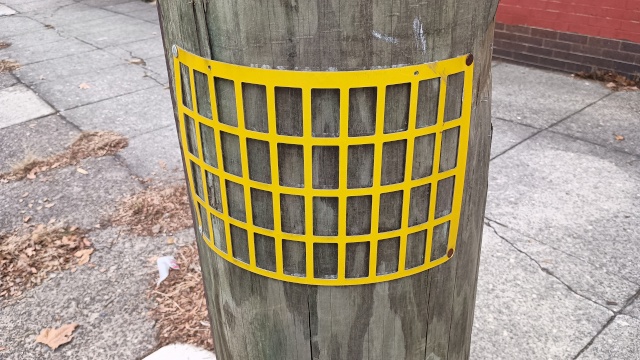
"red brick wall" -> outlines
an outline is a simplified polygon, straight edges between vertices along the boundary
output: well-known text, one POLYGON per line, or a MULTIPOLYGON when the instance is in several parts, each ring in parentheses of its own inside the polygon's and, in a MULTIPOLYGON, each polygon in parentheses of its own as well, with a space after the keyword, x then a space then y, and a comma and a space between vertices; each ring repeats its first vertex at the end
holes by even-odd
POLYGON ((555 30, 561 32, 568 32, 611 39, 617 39, 640 43, 640 0, 501 0, 497 16, 497 22, 510 25, 522 25, 532 27, 555 30))

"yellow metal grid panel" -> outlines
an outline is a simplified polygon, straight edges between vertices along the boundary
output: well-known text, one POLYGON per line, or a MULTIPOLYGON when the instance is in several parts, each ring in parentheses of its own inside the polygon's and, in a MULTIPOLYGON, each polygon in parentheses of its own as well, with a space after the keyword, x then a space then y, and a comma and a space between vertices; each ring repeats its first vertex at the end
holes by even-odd
POLYGON ((336 286, 382 282, 409 276, 442 264, 454 255, 462 202, 472 100, 473 56, 463 56, 432 63, 386 69, 340 72, 287 71, 240 66, 206 59, 174 47, 174 61, 177 110, 190 190, 196 210, 200 232, 211 249, 224 259, 248 271, 279 280, 304 284, 336 286), (313 137, 312 132, 311 89, 340 89, 340 130, 338 137, 313 137), (372 136, 348 137, 349 89, 377 87, 376 129, 372 136), (303 136, 290 136, 277 134, 275 87, 297 88, 302 90, 303 136), (383 132, 386 86, 410 83, 409 123, 406 131, 387 133, 383 132), (337 189, 317 189, 312 187, 312 150, 313 146, 333 146, 339 148, 340 181, 337 189), (373 186, 365 188, 347 188, 348 146, 374 145, 373 186), (284 187, 279 183, 278 144, 294 144, 304 147, 304 187, 284 187), (246 128, 244 118, 242 84, 264 85, 266 92, 268 132, 253 131, 246 128), (399 140, 407 141, 404 182, 381 186, 383 144, 399 140), (346 199, 353 196, 372 196, 371 233, 364 235, 346 235, 346 199), (418 129, 416 125, 419 82, 436 78, 440 79, 437 123, 418 129), (316 236, 313 230, 313 197, 332 197, 338 199, 338 236, 316 236), (248 168, 247 139, 262 140, 270 145, 271 184, 250 180, 248 168), (281 194, 303 196, 305 205, 305 234, 285 233, 281 228, 281 194), (402 225, 398 230, 378 232, 381 194, 403 190, 402 225), (234 126, 219 122, 214 78, 230 80, 234 85, 238 125, 234 126), (432 175, 412 180, 414 139, 426 135, 435 135, 432 175), (369 242, 369 273, 367 277, 350 278, 345 275, 346 243, 369 242), (314 277, 314 243, 337 243, 337 275, 329 277, 314 277), (252 217, 251 188, 272 193, 273 205, 273 230, 254 225, 252 217), (444 120, 448 77, 460 73, 464 73, 464 82, 461 117, 449 121, 444 120), (303 242, 306 246, 306 274, 289 274, 283 270, 283 244, 284 240, 303 242), (385 274, 376 273, 378 241, 399 237, 400 245, 397 271, 385 274), (410 190, 426 184, 430 185, 428 220, 424 223, 409 227, 410 190), (235 135, 239 138, 242 172, 240 177, 224 169, 221 132, 235 135), (456 167, 442 172, 439 165, 443 131, 458 128, 459 134, 456 167), (275 272, 257 266, 254 239, 259 233, 275 240, 275 272), (410 268, 405 266, 408 235, 426 230, 424 264, 410 268), (230 217, 226 185, 228 181, 241 185, 244 191, 246 222, 230 217), (447 216, 435 218, 438 181, 455 177, 451 210, 447 216), (207 77, 212 118, 200 115, 196 98, 195 70, 207 77), (209 165, 204 159, 200 123, 214 129, 217 167, 209 165), (247 231, 248 263, 233 256, 231 235, 231 225, 247 231), (447 254, 431 260, 434 227, 449 223, 447 254), (211 206, 206 172, 218 176, 220 192, 219 206, 211 206), (191 108, 184 105, 183 83, 189 83, 191 108), (225 229, 224 234, 216 232, 212 221, 214 217, 222 221, 225 229), (188 127, 195 135, 196 146, 189 146, 188 127))

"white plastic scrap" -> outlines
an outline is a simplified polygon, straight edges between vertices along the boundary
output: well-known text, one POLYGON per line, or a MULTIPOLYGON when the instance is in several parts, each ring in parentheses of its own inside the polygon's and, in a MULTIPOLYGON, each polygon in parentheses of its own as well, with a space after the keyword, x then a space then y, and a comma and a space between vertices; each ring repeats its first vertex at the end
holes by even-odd
POLYGON ((161 257, 157 259, 157 264, 159 275, 159 279, 156 285, 158 285, 168 277, 170 269, 179 269, 179 267, 175 260, 173 256, 164 256, 166 257, 161 257))

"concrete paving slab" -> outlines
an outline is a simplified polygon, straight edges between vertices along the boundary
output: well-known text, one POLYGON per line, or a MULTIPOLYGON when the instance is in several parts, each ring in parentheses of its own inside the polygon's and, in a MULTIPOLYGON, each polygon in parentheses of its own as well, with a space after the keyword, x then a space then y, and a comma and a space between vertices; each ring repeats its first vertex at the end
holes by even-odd
POLYGON ((123 60, 116 56, 102 50, 94 50, 78 54, 39 62, 21 67, 14 72, 21 80, 24 83, 31 85, 39 82, 48 81, 89 73, 118 65, 124 64, 123 60))
POLYGON ((2 40, 10 42, 12 44, 10 47, 0 50, 0 57, 5 58, 13 57, 14 51, 21 51, 30 47, 37 46, 42 46, 49 43, 61 41, 66 39, 52 29, 42 28, 42 30, 33 31, 28 33, 5 37, 3 36, 2 40))
POLYGON ((78 75, 56 80, 35 84, 34 87, 39 94, 59 110, 68 109, 88 104, 144 89, 158 86, 157 82, 150 78, 145 76, 145 71, 135 65, 127 64, 117 66, 100 70, 90 73, 78 75), (80 84, 86 84, 89 88, 81 88, 80 84))
POLYGON ((0 146, 0 173, 9 172, 15 164, 18 164, 28 158, 43 158, 64 151, 66 147, 74 141, 80 133, 78 129, 57 115, 52 115, 10 126, 6 128, 0 129, 0 137, 2 140, 2 146, 0 146))
POLYGON ((18 83, 18 80, 10 73, 0 73, 0 90, 3 89, 10 87, 18 83))
POLYGON ((572 78, 569 75, 504 63, 493 69, 493 91, 492 116, 539 128, 545 128, 566 117, 580 110, 607 95, 611 92, 598 82, 572 78))
POLYGON ((621 92, 615 93, 592 106, 553 127, 551 130, 597 143, 604 146, 634 154, 640 156, 640 92, 621 92), (616 135, 623 136, 624 140, 616 140, 616 135))
POLYGON ((620 311, 626 304, 640 289, 640 285, 633 283, 592 264, 586 260, 581 259, 549 246, 529 237, 493 222, 489 222, 489 226, 500 238, 528 256, 533 261, 537 263, 541 270, 565 284, 574 292, 613 311, 620 311))
POLYGON ((27 48, 21 49, 14 47, 7 48, 6 56, 12 58, 22 65, 26 65, 47 60, 61 58, 73 55, 84 53, 95 50, 95 47, 75 39, 64 39, 58 41, 31 46, 27 48))
POLYGON ((604 359, 627 360, 637 360, 640 356, 640 341, 637 340, 640 338, 640 320, 619 314, 615 319, 595 340, 593 344, 577 359, 580 360, 600 360, 604 359))
POLYGON ((116 4, 120 4, 129 2, 132 0, 85 0, 81 2, 87 5, 98 7, 103 7, 110 6, 116 4))
POLYGON ((0 5, 0 17, 4 16, 8 16, 16 14, 17 12, 13 9, 5 5, 1 4, 0 5))
POLYGON ((39 98, 37 94, 27 87, 20 84, 19 84, 0 90, 0 116, 0 129, 29 120, 48 115, 56 111, 45 102, 39 98))
POLYGON ((59 8, 56 7, 43 9, 37 12, 29 13, 29 17, 47 24, 57 27, 69 24, 79 24, 93 20, 114 16, 117 15, 112 12, 90 6, 80 3, 75 3, 70 5, 59 8))
POLYGON ((107 10, 123 14, 128 14, 135 11, 141 11, 151 9, 156 9, 156 3, 150 3, 139 0, 130 0, 126 2, 113 5, 104 6, 103 8, 107 10))
POLYGON ((640 284, 640 267, 632 266, 640 255, 640 228, 636 225, 640 224, 640 166, 637 157, 611 151, 599 146, 550 132, 543 132, 494 160, 490 166, 489 188, 486 214, 488 218, 564 252, 584 260, 610 273, 640 284))
POLYGON ((31 1, 13 4, 12 6, 21 13, 25 13, 42 10, 42 9, 61 8, 67 5, 73 4, 76 2, 73 0, 41 0, 39 1, 31 1))
POLYGON ((636 298, 628 307, 624 309, 623 314, 628 315, 640 320, 640 298, 636 298))
POLYGON ((131 171, 141 178, 147 178, 151 179, 156 183, 163 183, 168 184, 183 181, 184 177, 181 155, 175 126, 173 125, 130 139, 129 147, 123 150, 120 154, 131 171))
POLYGON ((157 277, 156 265, 148 260, 153 256, 162 256, 171 254, 173 247, 158 239, 126 236, 118 229, 108 229, 104 231, 93 231, 88 238, 97 247, 91 258, 91 263, 97 265, 92 268, 86 265, 78 267, 76 272, 67 271, 54 274, 40 286, 25 293, 24 299, 11 305, 2 304, 3 310, 0 314, 0 343, 8 348, 1 353, 4 360, 90 359, 141 359, 153 349, 156 332, 153 321, 148 315, 152 305, 146 294, 157 277), (74 332, 73 340, 54 351, 34 341, 41 329, 73 322, 80 325, 74 332))
POLYGON ((63 112, 69 120, 85 131, 92 130, 111 130, 130 137, 142 134, 174 124, 174 115, 169 90, 157 84, 154 87, 84 106, 79 107, 63 112))
POLYGON ((159 21, 157 9, 146 9, 148 10, 137 11, 129 13, 128 15, 139 19, 159 24, 159 21))
POLYGON ((612 312, 571 292, 567 287, 541 270, 534 262, 502 240, 490 229, 485 228, 480 266, 479 280, 471 347, 471 359, 508 359, 531 360, 546 359, 570 359, 580 351, 612 316, 612 312))
POLYGON ((154 37, 152 38, 143 40, 106 48, 104 50, 122 58, 123 59, 128 60, 132 57, 140 58, 144 60, 161 56, 164 56, 164 49, 161 37, 154 37))
POLYGON ((100 48, 133 42, 160 36, 160 29, 158 25, 154 24, 127 16, 118 14, 110 17, 93 20, 80 24, 66 25, 58 28, 63 34, 72 36, 92 44, 100 48))
POLYGON ((153 77, 153 78, 164 85, 168 85, 169 82, 167 70, 166 59, 163 54, 162 56, 160 56, 148 59, 145 59, 146 63, 145 68, 154 73, 149 75, 153 77))
MULTIPOLYGON (((11 16, 4 16, 0 17, 0 29, 2 29, 2 34, 3 38, 5 38, 13 36, 43 29, 44 27, 41 23, 23 16, 17 15, 11 16)), ((17 4, 10 5, 15 8, 19 5, 17 4)))
POLYGON ((31 216, 31 223, 47 223, 52 217, 85 228, 92 228, 109 217, 113 213, 118 199, 131 194, 141 188, 139 182, 133 179, 129 171, 113 157, 103 157, 83 160, 78 166, 87 171, 87 175, 81 174, 75 166, 52 170, 41 174, 34 180, 26 180, 0 184, 0 229, 12 229, 23 223, 23 217, 31 216), (48 208, 44 207, 45 198, 49 199, 47 203, 56 203, 48 208), (29 194, 23 197, 25 193, 29 194))
POLYGON ((499 155, 513 146, 517 144, 540 130, 535 128, 508 121, 497 119, 492 119, 493 131, 492 137, 491 156, 492 158, 499 155))

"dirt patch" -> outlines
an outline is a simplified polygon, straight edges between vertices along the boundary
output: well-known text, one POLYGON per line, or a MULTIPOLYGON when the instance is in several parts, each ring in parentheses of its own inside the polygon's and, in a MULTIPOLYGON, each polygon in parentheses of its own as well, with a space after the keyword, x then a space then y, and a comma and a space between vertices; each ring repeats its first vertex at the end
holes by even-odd
POLYGON ((76 227, 68 227, 61 224, 50 223, 37 225, 27 226, 8 234, 0 235, 0 299, 18 296, 28 289, 38 285, 44 281, 50 272, 66 270, 71 268, 74 272, 75 267, 87 263, 93 251, 92 244, 84 237, 84 232, 76 227))
POLYGON ((20 68, 20 64, 17 62, 13 60, 9 59, 4 59, 0 60, 0 73, 11 72, 16 70, 20 68))
POLYGON ((640 86, 640 75, 637 75, 632 78, 624 76, 612 71, 599 70, 595 70, 590 72, 581 72, 574 74, 576 77, 600 81, 605 83, 606 87, 614 91, 638 91, 640 86))
POLYGON ((149 188, 128 198, 123 199, 116 213, 111 220, 113 224, 119 226, 123 226, 131 233, 144 236, 151 236, 163 233, 167 234, 171 234, 179 230, 185 229, 192 226, 192 219, 186 189, 184 185, 177 185, 169 187, 155 187, 149 188))
POLYGON ((42 159, 35 158, 31 156, 18 164, 14 165, 11 172, 0 174, 0 180, 11 181, 21 180, 22 178, 35 179, 38 173, 57 168, 77 164, 80 160, 92 157, 100 157, 114 154, 128 146, 128 139, 119 134, 112 132, 85 132, 80 135, 64 152, 42 159))
POLYGON ((156 326, 158 333, 159 347, 175 343, 187 343, 213 351, 213 344, 207 310, 201 271, 196 244, 181 247, 175 257, 180 269, 171 271, 168 277, 160 285, 149 293, 156 306, 151 312, 152 317, 156 322, 156 326))
POLYGON ((12 44, 10 42, 0 41, 0 50, 10 47, 12 44))

